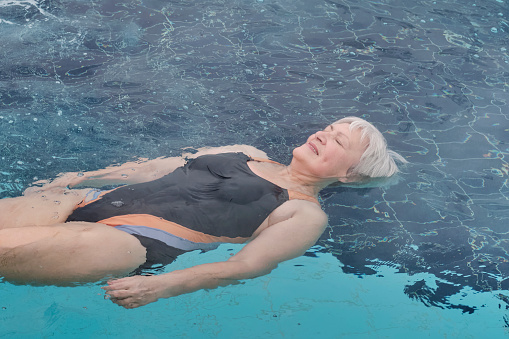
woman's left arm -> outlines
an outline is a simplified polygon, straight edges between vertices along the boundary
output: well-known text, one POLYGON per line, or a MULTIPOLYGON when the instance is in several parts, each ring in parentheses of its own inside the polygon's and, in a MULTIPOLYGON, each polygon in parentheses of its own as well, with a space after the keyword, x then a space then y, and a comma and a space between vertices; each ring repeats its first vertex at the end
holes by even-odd
POLYGON ((115 303, 126 308, 134 308, 148 304, 162 298, 167 298, 193 292, 202 289, 211 289, 236 283, 240 280, 253 278, 267 274, 277 267, 279 263, 302 255, 310 247, 314 245, 326 227, 327 221, 327 216, 317 205, 304 201, 292 201, 296 208, 292 216, 284 221, 271 225, 245 246, 234 256, 223 262, 204 264, 162 275, 129 277, 111 281, 103 288, 111 300, 115 303))

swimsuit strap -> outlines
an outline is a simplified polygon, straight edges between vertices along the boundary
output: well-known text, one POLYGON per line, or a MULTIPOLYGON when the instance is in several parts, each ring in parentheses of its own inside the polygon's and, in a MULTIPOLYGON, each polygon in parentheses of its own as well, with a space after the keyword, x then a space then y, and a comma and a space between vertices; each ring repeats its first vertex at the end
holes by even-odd
POLYGON ((252 157, 250 158, 254 160, 254 161, 263 162, 274 163, 272 164, 283 165, 279 163, 269 159, 256 157, 252 157))
POLYGON ((294 190, 287 190, 289 195, 289 200, 293 199, 306 200, 317 204, 320 205, 319 201, 316 198, 294 190))
MULTIPOLYGON (((319 201, 316 198, 294 190, 287 190, 288 192, 289 198, 290 200, 295 199, 304 200, 312 202, 317 204, 320 205, 319 201)), ((271 163, 279 165, 283 165, 279 163, 265 158, 254 157, 250 157, 255 161, 271 163)))

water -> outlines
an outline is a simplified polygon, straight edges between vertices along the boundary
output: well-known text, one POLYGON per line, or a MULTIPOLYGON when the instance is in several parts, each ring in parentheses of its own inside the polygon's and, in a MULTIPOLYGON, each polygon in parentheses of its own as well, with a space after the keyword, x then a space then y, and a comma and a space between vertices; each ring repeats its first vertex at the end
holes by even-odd
MULTIPOLYGON (((345 115, 359 115, 378 125, 392 147, 410 160, 399 182, 389 188, 326 190, 321 197, 331 224, 315 248, 304 257, 285 263, 271 274, 239 285, 185 295, 127 312, 104 300, 98 285, 67 288, 0 285, 0 334, 4 337, 114 337, 157 338, 172 335, 178 337, 273 337, 306 338, 318 335, 349 338, 445 337, 450 338, 506 337, 509 324, 508 262, 509 175, 508 152, 509 6, 506 1, 304 1, 270 0, 258 1, 15 1, 0 0, 0 197, 15 197, 34 180, 56 177, 59 172, 92 170, 136 158, 180 154, 182 148, 244 143, 264 149, 274 161, 288 162, 291 148, 301 143, 310 133, 345 115)), ((239 247, 227 245, 205 255, 190 253, 179 259, 170 269, 226 258, 239 247)))

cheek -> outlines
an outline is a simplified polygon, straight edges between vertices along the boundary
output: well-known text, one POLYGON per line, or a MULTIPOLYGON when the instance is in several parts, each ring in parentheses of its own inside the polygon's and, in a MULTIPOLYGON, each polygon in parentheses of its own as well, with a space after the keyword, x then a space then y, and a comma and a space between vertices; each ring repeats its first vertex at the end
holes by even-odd
POLYGON ((346 176, 349 169, 351 165, 350 159, 343 154, 337 154, 337 153, 332 156, 328 158, 324 165, 328 170, 329 174, 332 176, 346 176))
POLYGON ((336 177, 340 176, 340 168, 336 161, 330 161, 333 159, 321 159, 321 161, 315 161, 308 163, 309 169, 310 172, 319 177, 326 178, 336 177))
POLYGON ((343 170, 343 167, 336 164, 334 164, 328 167, 328 176, 333 177, 339 177, 346 176, 346 171, 343 170))

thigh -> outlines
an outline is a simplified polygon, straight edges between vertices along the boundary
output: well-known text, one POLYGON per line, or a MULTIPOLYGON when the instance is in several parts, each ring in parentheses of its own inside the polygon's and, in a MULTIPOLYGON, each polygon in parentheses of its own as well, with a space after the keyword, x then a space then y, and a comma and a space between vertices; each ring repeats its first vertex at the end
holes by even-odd
POLYGON ((110 277, 124 276, 145 262, 146 250, 136 238, 126 233, 106 225, 83 222, 74 222, 49 226, 10 228, 0 230, 0 276, 13 283, 51 284, 64 285, 97 281, 110 277))
POLYGON ((63 223, 72 212, 77 204, 84 199, 89 189, 72 190, 61 188, 54 188, 49 190, 34 192, 28 195, 14 198, 0 199, 0 229, 18 227, 48 225, 63 223))

